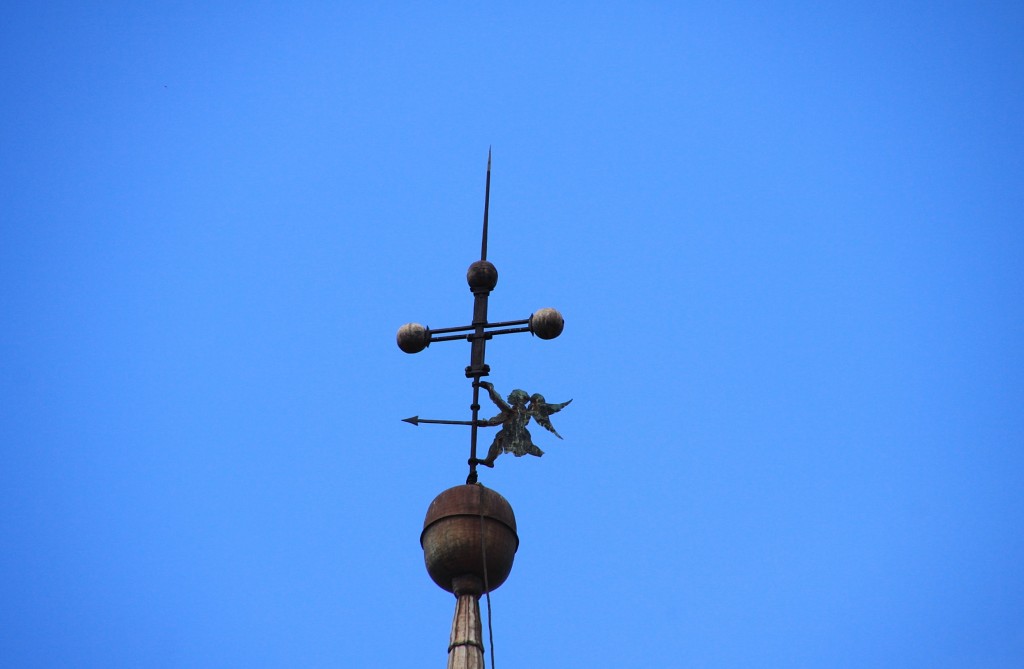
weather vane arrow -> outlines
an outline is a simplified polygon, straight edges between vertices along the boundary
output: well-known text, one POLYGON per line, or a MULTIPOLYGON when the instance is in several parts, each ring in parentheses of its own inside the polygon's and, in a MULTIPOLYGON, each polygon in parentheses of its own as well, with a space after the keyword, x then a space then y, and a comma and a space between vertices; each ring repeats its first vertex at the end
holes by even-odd
POLYGON ((402 421, 417 426, 421 423, 429 424, 470 425, 485 426, 487 425, 486 421, 478 421, 475 423, 472 421, 448 420, 426 419, 422 419, 417 416, 413 416, 413 417, 402 419, 402 421))
POLYGON ((480 260, 473 262, 467 272, 467 281, 474 296, 473 318, 470 325, 433 329, 417 323, 409 323, 398 329, 397 344, 402 351, 411 354, 421 352, 434 342, 464 340, 471 343, 470 365, 465 368, 465 376, 474 380, 470 421, 423 419, 416 416, 402 420, 416 426, 422 423, 464 425, 471 426, 468 484, 477 482, 477 464, 493 467, 494 460, 501 452, 510 452, 517 456, 528 454, 539 456, 544 453, 533 444, 526 426, 531 419, 560 438, 550 423, 549 416, 570 403, 548 404, 540 394, 529 395, 523 390, 514 390, 505 401, 493 388, 492 384, 479 379, 490 374, 490 367, 485 363, 486 341, 498 335, 528 332, 546 341, 558 337, 564 329, 564 319, 557 310, 550 308, 539 309, 526 319, 498 322, 488 322, 488 297, 497 284, 498 274, 495 266, 486 259, 487 253, 489 198, 491 175, 491 152, 489 148, 488 157, 480 260), (497 433, 486 458, 482 460, 477 458, 477 428, 501 425, 502 429, 497 433), (501 412, 488 420, 479 420, 479 394, 482 386, 501 412))

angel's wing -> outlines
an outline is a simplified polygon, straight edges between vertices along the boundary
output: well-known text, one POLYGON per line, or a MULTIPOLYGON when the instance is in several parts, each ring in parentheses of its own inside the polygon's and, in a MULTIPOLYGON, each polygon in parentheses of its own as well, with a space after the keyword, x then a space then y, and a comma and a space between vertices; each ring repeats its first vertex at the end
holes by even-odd
POLYGON ((537 423, 561 439, 561 435, 556 431, 549 419, 550 415, 556 413, 569 404, 572 400, 567 401, 563 403, 553 404, 546 403, 544 397, 539 394, 534 394, 531 398, 529 412, 537 423))

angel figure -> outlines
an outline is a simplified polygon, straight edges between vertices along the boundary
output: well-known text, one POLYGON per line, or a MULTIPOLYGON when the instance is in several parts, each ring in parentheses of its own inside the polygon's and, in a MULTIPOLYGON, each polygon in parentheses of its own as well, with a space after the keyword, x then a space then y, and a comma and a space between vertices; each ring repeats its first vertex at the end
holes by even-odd
POLYGON ((502 429, 497 433, 489 449, 486 459, 475 461, 479 464, 493 468, 495 459, 503 452, 513 453, 517 458, 528 453, 539 457, 544 454, 532 441, 530 433, 526 428, 531 418, 544 428, 562 439, 549 420, 551 414, 556 413, 573 401, 549 405, 541 394, 529 395, 521 389, 513 390, 508 397, 507 403, 496 391, 490 382, 482 381, 478 384, 487 390, 491 399, 502 412, 481 424, 492 426, 502 425, 502 429))

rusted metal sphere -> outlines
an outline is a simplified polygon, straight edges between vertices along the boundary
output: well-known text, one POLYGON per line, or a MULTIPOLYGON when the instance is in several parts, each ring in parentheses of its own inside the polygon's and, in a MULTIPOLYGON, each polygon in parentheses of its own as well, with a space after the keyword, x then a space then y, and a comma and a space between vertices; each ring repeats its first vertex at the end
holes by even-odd
POLYGON ((558 337, 562 332, 564 328, 564 320, 560 312, 552 308, 543 308, 536 311, 531 317, 529 323, 530 331, 535 335, 543 339, 548 340, 558 337))
POLYGON ((399 328, 396 339, 399 347, 402 351, 410 354, 420 352, 429 345, 430 337, 428 328, 418 323, 408 323, 399 328))
POLYGON ((494 265, 488 261, 484 260, 480 260, 472 263, 467 270, 467 281, 473 293, 482 292, 488 292, 494 289, 497 283, 498 277, 498 273, 494 265))
POLYGON ((480 590, 477 594, 495 590, 506 580, 511 570, 519 541, 516 530, 516 522, 511 506, 499 493, 477 484, 467 484, 450 488, 436 497, 428 508, 420 540, 427 570, 433 581, 446 591, 453 592, 463 589, 463 583, 479 581, 480 590), (484 569, 483 554, 486 553, 486 575, 484 569))

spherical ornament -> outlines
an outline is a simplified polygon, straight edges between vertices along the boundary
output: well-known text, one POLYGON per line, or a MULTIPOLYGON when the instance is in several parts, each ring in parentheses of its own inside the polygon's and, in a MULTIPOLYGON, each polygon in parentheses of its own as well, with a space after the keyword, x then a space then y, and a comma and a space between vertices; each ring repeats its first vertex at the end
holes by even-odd
POLYGON ((428 510, 420 540, 428 573, 436 584, 447 591, 457 594, 467 591, 477 595, 494 590, 504 583, 510 573, 519 542, 514 514, 508 502, 499 493, 477 484, 467 484, 448 489, 434 499, 428 510), (484 566, 483 555, 486 554, 486 572, 484 566))
POLYGON ((531 317, 529 323, 530 330, 534 335, 546 340, 552 339, 557 337, 562 333, 564 326, 564 320, 560 312, 552 308, 543 308, 536 311, 531 317))
POLYGON ((472 263, 468 269, 467 274, 467 281, 473 293, 482 292, 489 292, 495 288, 498 278, 497 270, 493 264, 485 260, 480 260, 472 263))
POLYGON ((400 327, 396 337, 399 348, 403 351, 410 354, 420 352, 429 345, 430 341, 429 329, 422 325, 417 323, 409 323, 400 327))

